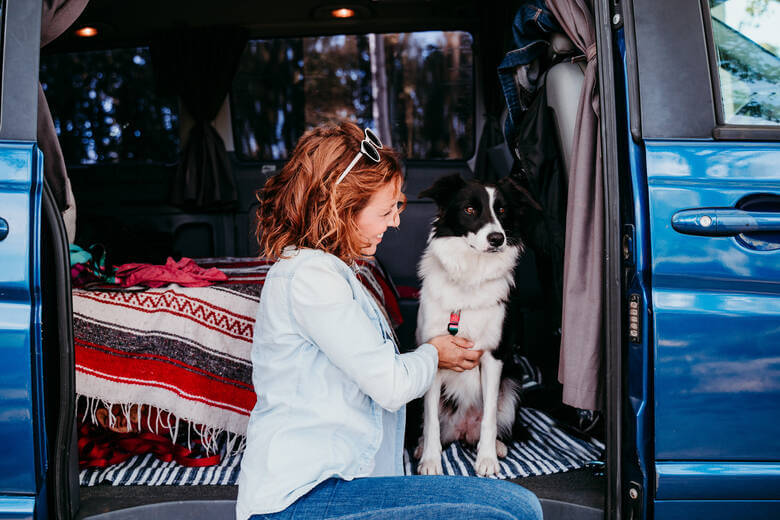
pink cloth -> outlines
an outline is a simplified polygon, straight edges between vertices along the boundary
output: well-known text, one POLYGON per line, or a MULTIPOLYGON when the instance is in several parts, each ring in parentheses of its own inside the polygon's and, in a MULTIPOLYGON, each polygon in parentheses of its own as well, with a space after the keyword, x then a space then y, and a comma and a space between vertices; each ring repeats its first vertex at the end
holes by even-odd
POLYGON ((129 263, 118 266, 115 274, 121 286, 126 287, 137 285, 144 285, 154 288, 160 287, 172 283, 188 287, 199 287, 208 286, 213 283, 227 281, 227 275, 215 267, 204 269, 200 267, 190 258, 184 257, 178 262, 169 257, 164 265, 157 265, 141 263, 129 263))

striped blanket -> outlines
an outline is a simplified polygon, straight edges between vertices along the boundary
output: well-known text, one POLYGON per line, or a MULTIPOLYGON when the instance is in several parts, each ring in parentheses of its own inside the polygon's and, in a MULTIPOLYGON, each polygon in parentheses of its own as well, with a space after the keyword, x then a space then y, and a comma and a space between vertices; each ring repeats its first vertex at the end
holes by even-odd
MULTIPOLYGON (((528 435, 525 440, 514 442, 508 446, 508 456, 499 460, 501 470, 497 478, 505 479, 557 473, 578 469, 591 461, 601 459, 605 445, 594 439, 582 439, 569 434, 544 412, 529 408, 520 408, 518 419, 527 427, 528 435)), ((80 485, 87 486, 110 484, 115 486, 130 485, 232 485, 236 483, 240 466, 241 453, 226 456, 218 466, 195 468, 182 466, 173 462, 163 462, 150 455, 136 456, 122 463, 105 468, 89 468, 80 471, 80 485)), ((456 442, 445 449, 442 455, 442 464, 445 474, 476 476, 474 468, 476 455, 475 451, 456 442)), ((414 467, 405 452, 406 474, 414 474, 414 467)))
MULTIPOLYGON (((198 259, 200 267, 216 267, 229 276, 227 282, 207 287, 182 287, 175 285, 141 291, 125 290, 73 290, 73 301, 76 372, 76 386, 82 416, 88 421, 113 428, 119 426, 125 431, 163 431, 175 441, 184 430, 189 438, 194 433, 209 451, 217 451, 222 432, 228 432, 232 446, 240 447, 256 397, 252 387, 250 351, 255 327, 255 316, 263 282, 272 261, 253 258, 198 259), (100 423, 99 409, 109 410, 108 425, 100 423), (181 421, 187 428, 178 428, 181 421)), ((392 320, 400 320, 400 314, 390 282, 376 265, 362 261, 357 274, 363 283, 386 307, 392 320)))

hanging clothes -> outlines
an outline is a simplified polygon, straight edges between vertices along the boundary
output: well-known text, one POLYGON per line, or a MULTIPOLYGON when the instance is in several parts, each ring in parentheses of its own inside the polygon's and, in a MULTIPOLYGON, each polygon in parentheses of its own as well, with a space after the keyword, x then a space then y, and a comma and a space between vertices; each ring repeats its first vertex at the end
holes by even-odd
POLYGON ((603 398, 603 354, 604 233, 603 185, 601 171, 601 139, 598 122, 600 111, 599 102, 594 18, 585 0, 536 0, 521 7, 514 19, 513 30, 518 48, 507 54, 498 70, 509 110, 505 131, 507 139, 519 161, 519 173, 529 190, 544 207, 544 218, 531 234, 537 243, 533 250, 549 255, 550 261, 542 267, 540 275, 548 278, 554 295, 561 295, 561 341, 558 379, 563 385, 563 402, 574 407, 589 410, 601 410, 603 398), (543 112, 547 104, 542 95, 530 97, 539 84, 540 59, 549 44, 546 39, 551 31, 563 31, 584 55, 587 63, 575 124, 571 163, 565 176, 560 164, 551 169, 552 162, 542 153, 544 140, 558 136, 555 127, 545 123, 543 112), (529 98, 539 103, 531 114, 529 98), (561 255, 560 244, 562 239, 566 241, 561 255))
MULTIPOLYGON (((37 144, 43 155, 43 172, 44 178, 50 189, 58 210, 62 213, 67 237, 70 244, 74 243, 76 231, 76 206, 63 155, 53 120, 43 88, 39 81, 37 123, 37 144)), ((42 4, 40 46, 42 48, 56 39, 70 27, 85 9, 89 0, 44 0, 42 4)))
POLYGON ((538 274, 546 299, 544 307, 549 329, 557 331, 561 323, 563 284, 564 239, 566 222, 567 182, 558 144, 553 116, 547 104, 547 96, 542 85, 517 129, 515 137, 510 144, 518 161, 510 177, 526 188, 542 208, 541 215, 526 231, 528 241, 536 256, 538 274))
POLYGON ((604 191, 602 169, 600 118, 600 102, 597 71, 598 67, 595 34, 595 21, 587 0, 549 0, 551 10, 569 38, 586 56, 586 66, 576 119, 571 162, 568 173, 568 190, 564 271, 564 299, 560 364, 558 377, 563 386, 563 402, 577 408, 600 411, 603 404, 604 301, 605 297, 604 257, 605 235, 604 191))
POLYGON ((516 48, 508 52, 498 67, 498 74, 508 109, 508 115, 503 133, 508 140, 514 137, 523 115, 530 105, 536 90, 541 68, 537 58, 545 54, 549 46, 548 35, 552 32, 561 32, 560 27, 543 0, 533 0, 518 8, 513 21, 512 30, 516 48))

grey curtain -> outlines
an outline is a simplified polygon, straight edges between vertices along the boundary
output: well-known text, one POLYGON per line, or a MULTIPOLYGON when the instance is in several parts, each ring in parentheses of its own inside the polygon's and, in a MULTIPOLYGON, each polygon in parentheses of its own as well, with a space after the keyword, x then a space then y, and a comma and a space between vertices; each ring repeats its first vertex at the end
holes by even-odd
POLYGON ((563 402, 574 407, 592 410, 601 410, 603 401, 602 366, 604 277, 603 273, 604 227, 603 186, 601 159, 600 106, 598 87, 594 17, 586 0, 547 0, 548 6, 569 38, 587 57, 583 89, 580 96, 569 172, 564 265, 561 353, 558 377, 563 386, 563 402))
POLYGON ((237 191, 230 162, 223 141, 212 124, 227 95, 238 67, 240 58, 248 38, 246 30, 235 27, 210 27, 170 31, 154 40, 151 51, 158 87, 161 93, 178 95, 195 122, 182 148, 181 160, 175 177, 171 201, 178 205, 200 210, 213 210, 230 209, 237 201, 237 191))
MULTIPOLYGON (((61 212, 68 208, 67 193, 67 174, 63 156, 47 101, 42 88, 39 82, 37 124, 37 135, 38 145, 44 156, 44 176, 51 189, 58 207, 61 212)), ((53 41, 72 25, 87 5, 88 0, 44 0, 42 8, 41 33, 41 48, 53 41)))

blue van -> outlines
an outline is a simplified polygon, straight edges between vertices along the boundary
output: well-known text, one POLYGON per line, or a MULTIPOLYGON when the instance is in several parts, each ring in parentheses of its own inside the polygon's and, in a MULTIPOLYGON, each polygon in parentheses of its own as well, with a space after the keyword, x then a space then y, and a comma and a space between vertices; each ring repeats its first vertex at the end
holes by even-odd
MULTIPOLYGON (((547 405, 562 430, 598 449, 569 468, 578 444, 561 449, 561 460, 535 476, 512 474, 541 498, 546 518, 675 519, 780 518, 780 37, 780 3, 776 0, 596 0, 489 2, 466 0, 382 0, 271 2, 222 1, 2 0, 0 50, 0 518, 234 518, 236 487, 227 477, 175 486, 161 477, 153 485, 100 480, 83 462, 89 427, 80 422, 101 404, 78 389, 81 315, 71 266, 74 241, 87 251, 98 277, 104 252, 110 265, 134 261, 160 263, 167 257, 246 258, 258 255, 254 232, 255 190, 278 170, 304 129, 323 120, 349 118, 373 128, 404 155, 409 203, 399 232, 387 236, 377 256, 399 302, 401 342, 411 342, 416 316, 416 268, 435 208, 415 195, 445 173, 491 181, 505 175, 524 175, 522 131, 538 98, 537 116, 550 122, 543 137, 557 147, 557 180, 579 208, 558 197, 559 227, 586 247, 589 264, 565 260, 570 279, 583 278, 589 292, 579 300, 563 286, 564 328, 555 294, 562 275, 542 250, 529 253, 518 268, 518 285, 525 295, 512 317, 522 353, 544 375, 528 393, 527 406, 547 405), (576 406, 557 382, 558 345, 592 333, 595 338, 587 377, 599 388, 594 406, 576 406), (572 162, 591 141, 592 175, 572 181, 572 162), (590 106, 593 133, 585 138, 582 128, 582 100, 590 106), (207 155, 209 181, 197 177, 207 155)), ((132 405, 110 420, 130 420, 132 405)), ((122 475, 150 472, 140 465, 122 475)))

